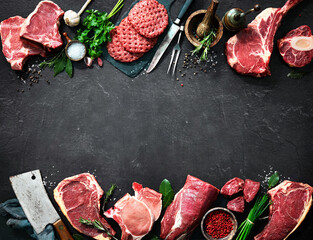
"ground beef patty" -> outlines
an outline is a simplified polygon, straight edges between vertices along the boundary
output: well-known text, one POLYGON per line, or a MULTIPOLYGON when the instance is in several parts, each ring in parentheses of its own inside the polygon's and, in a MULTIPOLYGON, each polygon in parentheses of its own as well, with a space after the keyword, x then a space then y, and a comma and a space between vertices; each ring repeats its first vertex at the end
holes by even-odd
POLYGON ((143 0, 134 5, 134 6, 130 11, 128 16, 131 24, 135 29, 139 33, 143 36, 147 38, 154 38, 158 36, 163 33, 166 28, 168 24, 168 16, 167 11, 163 5, 159 3, 155 0, 143 0))
POLYGON ((157 42, 157 38, 148 38, 144 37, 137 32, 132 26, 129 22, 128 17, 125 17, 121 22, 117 30, 117 35, 118 39, 126 50, 133 53, 143 53, 147 52, 154 47, 154 46, 157 42))
POLYGON ((112 41, 107 43, 107 50, 111 57, 118 61, 123 62, 132 62, 138 59, 143 56, 143 53, 132 53, 125 50, 121 43, 118 39, 117 32, 116 28, 117 29, 120 27, 118 26, 110 32, 110 33, 112 40, 112 41))

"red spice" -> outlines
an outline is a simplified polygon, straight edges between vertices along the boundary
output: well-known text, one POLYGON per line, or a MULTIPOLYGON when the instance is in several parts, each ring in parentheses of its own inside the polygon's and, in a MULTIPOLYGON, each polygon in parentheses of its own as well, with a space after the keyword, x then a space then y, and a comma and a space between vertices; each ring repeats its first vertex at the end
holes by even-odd
POLYGON ((233 222, 232 222, 230 214, 227 213, 223 211, 218 210, 210 213, 208 215, 205 220, 205 227, 206 233, 213 237, 214 238, 223 238, 229 235, 230 233, 233 229, 233 222))

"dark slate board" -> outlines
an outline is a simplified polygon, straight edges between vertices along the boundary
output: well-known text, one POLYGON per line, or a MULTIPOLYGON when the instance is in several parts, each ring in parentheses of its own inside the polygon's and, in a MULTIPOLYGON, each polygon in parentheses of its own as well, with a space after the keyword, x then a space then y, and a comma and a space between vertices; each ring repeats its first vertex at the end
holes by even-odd
MULTIPOLYGON (((158 47, 162 41, 166 34, 169 28, 172 23, 173 22, 171 18, 169 18, 169 24, 167 28, 161 36, 159 36, 157 44, 155 45, 153 49, 152 49, 142 57, 136 61, 129 63, 125 63, 114 60, 108 53, 107 48, 104 48, 103 56, 105 60, 109 62, 118 69, 130 77, 136 77, 151 61, 158 47)), ((174 0, 158 0, 159 2, 160 3, 164 5, 168 12, 170 12, 170 8, 174 0)), ((128 14, 131 9, 134 5, 140 1, 141 0, 137 0, 132 3, 130 7, 123 15, 120 20, 117 21, 116 26, 117 24, 118 26, 122 19, 123 19, 128 16, 128 14)))
MULTIPOLYGON (((237 75, 227 64, 224 54, 224 44, 231 35, 225 32, 219 44, 215 48, 217 65, 205 73, 197 69, 182 69, 183 57, 179 59, 178 66, 187 76, 181 77, 178 73, 173 78, 166 74, 172 44, 152 74, 141 73, 135 78, 129 78, 105 60, 103 68, 86 69, 81 63, 75 64, 74 78, 70 79, 63 73, 54 78, 50 68, 44 71, 39 83, 28 90, 29 85, 19 80, 1 54, 0 59, 0 183, 0 202, 15 197, 8 179, 12 175, 39 168, 47 183, 47 190, 50 197, 56 184, 66 177, 88 171, 96 175, 98 181, 104 190, 108 189, 111 183, 116 183, 121 190, 116 192, 110 206, 127 192, 132 193, 131 184, 134 180, 156 190, 164 177, 170 180, 176 193, 183 185, 188 173, 221 188, 226 181, 235 176, 260 181, 272 170, 280 171, 282 178, 313 184, 313 92, 312 63, 306 67, 307 75, 302 79, 292 79, 285 77, 292 70, 282 61, 275 44, 270 64, 272 77, 257 79, 237 75), (26 91, 21 93, 17 89, 26 91)), ((293 28, 306 24, 313 28, 312 21, 313 1, 305 0, 286 15, 275 37, 275 42, 293 28)), ((25 18, 35 7, 39 0, 21 1, 3 1, 0 10, 0 20, 19 14, 25 18)), ((264 7, 281 7, 286 0, 273 1, 265 0, 261 2, 244 0, 240 1, 221 0, 216 14, 221 17, 229 9, 233 7, 248 9, 258 2, 264 7)), ((288 240, 310 239, 313 231, 313 211, 311 210, 299 229, 290 236, 288 240)), ((29 239, 24 233, 8 228, 5 224, 6 219, 0 216, 0 239, 12 240, 29 239)), ((109 12, 114 4, 112 0, 92 1, 90 8, 109 12)), ((78 11, 84 0, 76 1, 74 6, 72 0, 56 1, 64 10, 71 9, 78 11)), ((195 0, 188 11, 186 17, 194 11, 207 8, 209 1, 195 0)), ((175 19, 185 0, 177 0, 172 4, 171 17, 175 19)), ((182 43, 182 56, 193 49, 184 36, 182 43)), ((133 2, 125 0, 125 6, 121 14, 112 19, 117 22, 133 2)), ((198 227, 190 240, 204 239, 198 227)), ((260 232, 266 221, 257 222, 254 234, 260 232)), ((226 206, 226 200, 220 197, 213 206, 226 206)), ((61 31, 67 31, 70 36, 74 36, 74 31, 61 24, 61 31)), ((240 222, 246 214, 235 214, 240 222)), ((157 234, 159 230, 158 223, 152 231, 157 234)), ((114 228, 120 233, 118 226, 114 223, 114 228)), ((247 21, 254 19, 251 13, 247 21)))

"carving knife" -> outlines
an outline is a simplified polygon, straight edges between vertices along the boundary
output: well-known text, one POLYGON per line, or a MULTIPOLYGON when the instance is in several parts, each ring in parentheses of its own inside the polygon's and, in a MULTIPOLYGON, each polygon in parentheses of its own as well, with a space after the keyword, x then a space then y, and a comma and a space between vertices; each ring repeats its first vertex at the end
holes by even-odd
POLYGON ((171 26, 167 34, 164 38, 162 42, 156 52, 146 72, 149 73, 153 70, 159 61, 169 45, 179 30, 179 24, 182 18, 193 0, 186 0, 186 1, 182 7, 179 14, 177 18, 171 26))
POLYGON ((48 224, 52 224, 59 235, 61 240, 73 240, 71 235, 62 221, 59 215, 52 204, 48 196, 43 184, 41 174, 39 170, 32 171, 9 177, 13 189, 19 202, 35 232, 38 234, 42 232, 48 224))

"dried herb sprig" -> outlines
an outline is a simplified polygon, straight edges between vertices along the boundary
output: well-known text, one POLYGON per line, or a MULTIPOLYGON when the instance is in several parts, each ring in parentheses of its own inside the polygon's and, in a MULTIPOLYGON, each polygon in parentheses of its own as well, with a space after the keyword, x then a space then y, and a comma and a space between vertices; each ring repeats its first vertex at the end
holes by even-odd
POLYGON ((98 230, 103 231, 109 236, 115 240, 119 240, 117 238, 112 235, 108 228, 105 227, 100 221, 96 220, 92 221, 88 219, 84 219, 81 217, 80 216, 79 222, 88 226, 91 226, 98 230))
MULTIPOLYGON (((239 233, 236 239, 237 240, 243 240, 247 239, 248 235, 250 234, 251 230, 253 227, 255 222, 269 206, 273 202, 269 201, 269 198, 267 194, 262 195, 264 196, 259 196, 256 201, 253 207, 250 211, 246 220, 243 221, 239 227, 239 233)), ((270 178, 268 182, 268 189, 270 189, 275 186, 276 186, 279 181, 279 176, 278 172, 275 172, 270 178)))
POLYGON ((210 50, 210 46, 216 37, 216 32, 217 32, 216 28, 212 28, 210 32, 200 41, 200 45, 195 48, 192 52, 192 56, 193 55, 199 54, 202 48, 204 48, 202 53, 200 57, 200 61, 204 61, 208 60, 208 51, 210 50))

